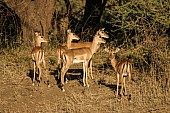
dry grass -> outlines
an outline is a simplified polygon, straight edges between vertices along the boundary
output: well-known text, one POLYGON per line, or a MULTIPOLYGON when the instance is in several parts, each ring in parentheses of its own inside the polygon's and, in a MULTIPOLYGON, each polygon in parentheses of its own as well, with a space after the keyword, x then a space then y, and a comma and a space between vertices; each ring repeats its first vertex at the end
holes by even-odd
MULTIPOLYGON (((49 68, 50 82, 51 87, 49 88, 43 83, 39 86, 32 86, 32 82, 29 76, 32 75, 33 65, 31 57, 31 47, 22 46, 15 49, 9 50, 8 49, 0 50, 0 113, 74 113, 143 113, 147 112, 152 113, 169 113, 170 111, 170 69, 170 50, 169 37, 165 38, 158 36, 161 34, 167 33, 169 28, 168 7, 167 0, 158 4, 158 1, 154 2, 150 0, 146 2, 142 0, 138 1, 132 3, 134 4, 129 4, 121 6, 113 5, 112 1, 108 1, 108 5, 113 6, 105 11, 106 15, 110 15, 107 23, 110 26, 106 27, 111 36, 109 46, 113 46, 117 44, 121 49, 117 56, 118 60, 129 57, 133 62, 133 67, 132 82, 126 85, 131 87, 127 89, 129 94, 131 94, 131 101, 129 101, 127 96, 123 96, 118 98, 115 97, 116 81, 116 77, 108 59, 108 55, 100 49, 94 57, 93 70, 94 80, 89 79, 90 88, 83 87, 82 82, 82 76, 78 74, 74 75, 70 75, 68 84, 65 85, 65 93, 61 92, 61 90, 58 86, 53 73, 56 70, 55 47, 60 44, 56 42, 59 40, 54 36, 50 36, 50 43, 51 47, 46 47, 45 51, 47 66, 49 68), (136 30, 136 37, 130 37, 131 30, 136 30), (111 26, 116 26, 116 30, 109 27, 111 26), (148 35, 143 33, 148 30, 148 35), (119 36, 113 34, 119 34, 123 34, 119 36), (122 25, 118 25, 121 21, 122 25), (121 42, 122 46, 118 44, 121 42), (129 23, 133 23, 130 26, 129 23)), ((84 7, 80 1, 71 2, 77 5, 72 7, 74 12, 81 10, 80 7, 84 7)), ((72 69, 82 68, 81 65, 73 65, 72 69)), ((83 17, 82 12, 77 17, 77 13, 75 16, 78 20, 83 17)), ((102 21, 107 21, 104 17, 102 21)), ((58 34, 59 38, 61 38, 59 32, 58 34)), ((28 38, 29 37, 24 35, 23 37, 28 38)), ((61 6, 56 8, 60 8, 64 9, 61 6)), ((62 4, 64 8, 66 4, 62 4)), ((51 21, 51 18, 46 20, 51 21)), ((42 16, 46 18, 48 16, 42 16)), ((87 32, 86 35, 90 35, 87 32)), ((26 40, 25 43, 29 43, 26 40)), ((39 9, 42 10, 41 6, 39 9)), ((73 27, 75 30, 78 29, 73 27)), ((80 23, 76 23, 76 25, 80 23)))
MULTIPOLYGON (((0 57, 0 81, 1 87, 0 112, 3 113, 14 113, 12 112, 25 113, 46 112, 50 113, 54 112, 59 113, 113 113, 117 112, 124 113, 129 113, 133 112, 140 113, 147 112, 158 113, 156 112, 168 113, 170 110, 170 94, 167 86, 166 89, 162 83, 166 83, 162 79, 158 80, 148 72, 140 72, 138 68, 134 67, 133 76, 133 81, 127 85, 130 87, 128 90, 131 95, 131 103, 126 96, 115 98, 115 88, 116 80, 115 73, 109 63, 108 56, 101 49, 94 57, 94 67, 93 72, 95 79, 93 80, 89 79, 90 88, 82 87, 82 77, 78 75, 70 76, 71 80, 65 86, 66 92, 64 93, 58 88, 57 83, 53 75, 50 76, 50 81, 51 87, 49 88, 43 83, 39 86, 32 86, 31 80, 28 75, 33 68, 33 63, 31 60, 31 56, 30 54, 31 48, 22 47, 10 51, 6 50, 2 51, 0 57)), ((46 61, 49 68, 53 71, 55 70, 55 51, 46 48, 46 61)), ((75 68, 82 65, 77 65, 73 68, 75 68)))

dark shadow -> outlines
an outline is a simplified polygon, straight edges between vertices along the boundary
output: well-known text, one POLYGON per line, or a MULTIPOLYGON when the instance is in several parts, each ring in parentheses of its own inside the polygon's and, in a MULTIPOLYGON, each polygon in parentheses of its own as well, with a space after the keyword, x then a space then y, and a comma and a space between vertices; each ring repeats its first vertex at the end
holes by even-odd
POLYGON ((108 87, 115 92, 117 88, 117 85, 110 84, 104 83, 107 82, 103 79, 100 79, 98 82, 99 85, 103 85, 107 87, 108 87))
MULTIPOLYGON (((32 81, 33 83, 34 72, 35 71, 30 69, 28 73, 27 74, 28 78, 29 76, 32 81)), ((41 75, 40 80, 36 79, 40 76, 39 75, 36 71, 35 76, 35 82, 37 82, 39 87, 40 83, 41 81, 42 83, 42 77, 41 75)), ((50 86, 49 81, 46 77, 47 80, 43 80, 43 82, 47 85, 48 85, 49 88, 50 86)))
POLYGON ((129 97, 127 97, 129 102, 131 102, 132 98, 131 100, 132 97, 130 93, 128 96, 129 97))
MULTIPOLYGON (((104 83, 107 82, 103 79, 100 79, 98 82, 99 85, 103 85, 111 89, 111 91, 112 89, 114 93, 116 96, 117 86, 118 85, 113 84, 115 85, 111 84, 104 83)), ((119 84, 118 91, 118 99, 121 99, 122 95, 120 93, 121 86, 119 84)), ((128 101, 131 102, 131 98, 132 98, 131 94, 127 95, 124 95, 124 92, 123 95, 126 96, 127 96, 128 101)))
POLYGON ((50 77, 51 76, 55 76, 54 77, 56 81, 58 85, 59 83, 59 69, 53 70, 49 69, 50 74, 49 72, 50 77))
MULTIPOLYGON (((81 79, 83 74, 83 70, 81 69, 69 69, 66 74, 64 80, 65 78, 65 82, 67 78, 68 81, 73 80, 77 80, 82 84, 81 80, 79 79, 81 79)), ((50 70, 50 75, 54 76, 54 77, 59 88, 61 87, 61 84, 60 71, 61 73, 60 69, 55 69, 57 70, 50 70)))
POLYGON ((69 69, 67 72, 66 76, 68 80, 73 80, 78 79, 84 77, 82 76, 83 74, 83 69, 69 69))
MULTIPOLYGON (((117 86, 116 84, 107 84, 105 80, 104 79, 100 79, 98 82, 99 85, 103 85, 111 89, 114 93, 116 96, 117 86)), ((119 84, 118 91, 118 99, 121 99, 122 94, 121 96, 120 94, 120 90, 121 86, 119 84)), ((128 100, 130 101, 131 99, 131 95, 125 95, 123 96, 128 96, 128 100)))
MULTIPOLYGON (((34 74, 34 70, 31 70, 31 68, 27 74, 28 78, 29 76, 32 81, 33 81, 34 74)), ((37 78, 39 76, 36 72, 35 77, 36 75, 35 80, 35 81, 40 82, 37 78)))
POLYGON ((102 68, 107 69, 113 69, 112 65, 109 63, 105 63, 98 66, 99 71, 100 70, 104 69, 102 68))

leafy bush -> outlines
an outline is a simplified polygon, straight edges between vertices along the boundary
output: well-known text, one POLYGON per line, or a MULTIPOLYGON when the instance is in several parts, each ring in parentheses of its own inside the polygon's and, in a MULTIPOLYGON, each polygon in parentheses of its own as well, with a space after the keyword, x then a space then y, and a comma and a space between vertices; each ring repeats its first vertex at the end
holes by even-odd
POLYGON ((121 4, 117 2, 108 4, 109 9, 108 7, 106 10, 105 19, 106 17, 106 25, 109 27, 111 39, 112 40, 110 46, 118 46, 122 48, 122 52, 121 56, 123 57, 124 56, 129 58, 133 60, 134 64, 134 69, 135 67, 138 71, 143 73, 138 73, 138 77, 151 76, 153 76, 156 81, 161 81, 160 83, 161 85, 169 87, 167 84, 169 72, 170 64, 169 66, 170 60, 168 56, 170 56, 169 41, 168 31, 170 30, 170 4, 167 0, 161 1, 163 0, 147 0, 147 2, 143 0, 131 0, 131 1, 121 4), (146 74, 141 74, 144 73, 146 74))
POLYGON ((111 7, 106 9, 107 19, 107 25, 112 28, 110 32, 113 34, 114 39, 119 39, 120 42, 123 43, 123 41, 128 41, 126 40, 131 39, 133 35, 139 36, 140 41, 142 41, 144 36, 146 35, 146 32, 152 35, 161 35, 167 33, 168 29, 170 29, 169 27, 170 23, 170 16, 169 9, 170 5, 168 1, 162 1, 148 0, 147 2, 143 0, 134 0, 136 1, 131 1, 121 5, 117 2, 112 6, 111 7))

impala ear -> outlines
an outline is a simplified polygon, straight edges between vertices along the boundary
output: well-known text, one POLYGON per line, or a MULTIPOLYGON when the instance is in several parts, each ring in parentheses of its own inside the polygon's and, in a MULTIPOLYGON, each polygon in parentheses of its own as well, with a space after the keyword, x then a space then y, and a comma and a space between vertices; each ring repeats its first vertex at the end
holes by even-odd
POLYGON ((34 36, 39 36, 39 32, 36 31, 34 34, 36 35, 34 36))
POLYGON ((120 48, 117 47, 116 50, 116 52, 120 51, 120 48))
POLYGON ((37 34, 39 32, 35 31, 34 34, 37 34))
POLYGON ((96 33, 98 36, 100 31, 100 30, 99 29, 96 33))
POLYGON ((68 34, 71 33, 71 29, 68 29, 67 32, 68 34))
POLYGON ((104 28, 100 29, 104 31, 106 29, 104 28))

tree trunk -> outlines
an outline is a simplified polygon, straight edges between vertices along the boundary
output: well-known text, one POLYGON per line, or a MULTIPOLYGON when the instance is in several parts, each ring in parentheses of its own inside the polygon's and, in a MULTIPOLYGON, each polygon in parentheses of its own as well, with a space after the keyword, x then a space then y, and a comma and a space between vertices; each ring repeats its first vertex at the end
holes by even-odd
POLYGON ((14 10, 21 20, 21 25, 23 33, 23 38, 24 42, 28 45, 32 45, 32 41, 34 40, 34 31, 40 31, 42 34, 43 35, 47 37, 47 33, 50 29, 51 31, 51 22, 53 14, 55 10, 55 6, 56 0, 21 0, 4 0, 7 5, 14 10))
POLYGON ((99 26, 99 25, 103 11, 107 2, 107 0, 86 0, 86 3, 84 16, 83 23, 84 21, 84 26, 83 28, 85 29, 90 28, 94 29, 99 26))

